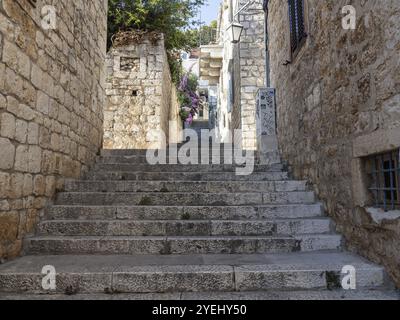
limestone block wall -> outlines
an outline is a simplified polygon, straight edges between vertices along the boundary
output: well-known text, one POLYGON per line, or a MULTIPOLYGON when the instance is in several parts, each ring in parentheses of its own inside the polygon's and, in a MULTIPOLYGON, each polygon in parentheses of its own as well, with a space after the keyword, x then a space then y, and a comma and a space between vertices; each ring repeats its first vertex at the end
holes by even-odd
MULTIPOLYGON (((231 92, 232 94, 232 77, 234 77, 233 70, 233 55, 235 47, 230 40, 227 30, 231 22, 230 11, 230 1, 225 0, 222 5, 223 9, 220 14, 220 34, 219 39, 222 46, 222 53, 221 51, 222 63, 221 68, 219 72, 218 103, 216 119, 218 140, 222 142, 229 142, 232 125, 232 113, 233 109, 231 92)), ((214 72, 218 72, 217 68, 214 72)), ((214 63, 210 63, 211 66, 214 63)))
MULTIPOLYGON (((241 115, 242 121, 241 126, 243 133, 243 149, 257 149, 255 112, 257 107, 255 101, 256 94, 259 88, 265 87, 265 66, 266 62, 265 39, 265 16, 263 10, 263 0, 254 0, 245 12, 239 15, 239 20, 244 28, 239 46, 240 54, 240 84, 241 90, 240 95, 241 115)), ((249 2, 244 0, 240 0, 240 7, 249 2)))
MULTIPOLYGON (((240 136, 235 134, 235 130, 242 130, 242 119, 241 96, 241 72, 240 55, 240 51, 236 48, 233 52, 234 87, 234 101, 232 111, 232 115, 231 119, 232 123, 231 126, 232 136, 234 140, 235 145, 242 148, 242 140, 240 136)), ((241 44, 237 44, 236 47, 241 44)))
POLYGON ((223 0, 219 20, 219 39, 220 43, 223 47, 223 64, 220 76, 219 85, 218 127, 220 137, 223 138, 229 135, 229 133, 234 134, 235 129, 242 129, 242 135, 234 135, 235 144, 247 149, 253 150, 257 148, 256 131, 256 105, 255 100, 258 89, 265 86, 265 20, 263 9, 263 0, 252 1, 248 8, 235 17, 235 21, 241 23, 244 27, 239 44, 231 44, 231 36, 228 30, 231 23, 231 12, 237 13, 248 1, 244 0, 233 1, 223 0), (232 11, 230 5, 234 5, 232 11))
POLYGON ((177 95, 177 90, 174 84, 171 87, 171 103, 169 112, 169 128, 168 133, 169 131, 168 141, 169 143, 174 144, 181 143, 183 140, 183 123, 181 119, 179 114, 180 106, 177 95))
POLYGON ((156 43, 151 42, 146 36, 140 44, 111 48, 107 56, 107 71, 106 88, 107 100, 104 111, 104 149, 146 149, 151 146, 156 148, 159 141, 157 136, 148 137, 148 133, 161 129, 166 134, 167 140, 169 133, 169 120, 174 120, 180 122, 176 97, 173 92, 173 86, 162 34, 156 43), (172 105, 176 112, 170 111, 172 105), (175 102, 171 98, 175 96, 175 102))
POLYGON ((36 7, 28 0, 1 0, 0 5, 0 259, 15 257, 20 253, 23 239, 27 234, 32 233, 43 209, 66 177, 79 177, 92 163, 102 144, 104 89, 104 65, 106 46, 107 0, 70 0, 36 1, 36 7), (50 3, 55 9, 55 29, 43 29, 41 13, 43 6, 50 3))
POLYGON ((294 59, 290 55, 290 40, 287 1, 271 0, 269 4, 269 27, 271 59, 271 74, 272 86, 277 88, 278 127, 281 152, 284 159, 288 161, 296 178, 309 180, 314 183, 318 195, 323 201, 329 215, 333 217, 347 241, 348 247, 385 266, 400 286, 400 219, 389 219, 381 222, 374 220, 365 208, 369 205, 365 188, 362 183, 363 169, 363 157, 373 153, 388 151, 400 146, 400 32, 400 4, 399 0, 350 1, 355 7, 357 16, 356 30, 343 30, 342 25, 342 9, 349 1, 337 0, 305 0, 307 42, 294 59), (287 60, 292 62, 286 66, 282 65, 287 60))

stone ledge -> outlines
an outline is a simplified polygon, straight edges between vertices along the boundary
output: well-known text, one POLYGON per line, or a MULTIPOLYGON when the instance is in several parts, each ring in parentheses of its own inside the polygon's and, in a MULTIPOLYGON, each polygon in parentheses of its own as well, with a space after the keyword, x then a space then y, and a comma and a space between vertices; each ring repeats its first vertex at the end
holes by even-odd
POLYGON ((378 224, 382 224, 384 222, 392 222, 398 220, 400 221, 400 210, 395 210, 386 212, 381 209, 368 207, 370 208, 365 208, 366 212, 371 216, 374 222, 378 224))
POLYGON ((372 133, 361 136, 357 138, 353 141, 353 156, 356 158, 364 157, 375 154, 381 153, 395 149, 400 147, 400 131, 398 127, 394 129, 380 130, 372 133))

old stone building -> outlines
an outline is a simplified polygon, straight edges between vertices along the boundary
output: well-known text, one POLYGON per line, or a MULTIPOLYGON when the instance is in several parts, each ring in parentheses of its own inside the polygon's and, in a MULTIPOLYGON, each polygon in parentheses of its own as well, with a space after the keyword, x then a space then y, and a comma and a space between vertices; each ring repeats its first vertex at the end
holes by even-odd
POLYGON ((23 238, 33 230, 45 205, 53 196, 56 189, 62 187, 63 179, 67 177, 78 177, 89 168, 102 145, 103 130, 104 80, 104 67, 106 43, 107 9, 107 1, 88 1, 84 0, 52 1, 52 6, 42 13, 42 9, 48 2, 41 0, 36 1, 20 0, 2 0, 0 4, 0 179, 0 258, 12 258, 20 253, 23 238), (57 20, 52 21, 54 8, 57 20))
POLYGON ((204 64, 200 71, 200 78, 207 81, 218 83, 218 119, 216 127, 221 141, 227 141, 229 135, 236 129, 242 129, 242 139, 235 141, 245 149, 255 150, 257 146, 256 102, 255 97, 258 89, 266 87, 265 68, 266 63, 265 44, 265 18, 262 0, 251 1, 239 0, 235 1, 224 0, 221 4, 218 22, 218 45, 202 46, 204 64), (210 73, 214 72, 215 67, 206 62, 209 50, 219 51, 222 64, 216 68, 217 73, 210 78, 210 73), (239 43, 232 43, 230 26, 234 22, 240 23, 243 27, 242 35, 239 43), (237 13, 247 3, 247 10, 237 13))
MULTIPOLYGON (((398 170, 400 141, 399 114, 399 79, 400 43, 399 39, 400 5, 399 1, 320 1, 316 0, 264 1, 226 1, 222 2, 219 20, 219 44, 223 61, 219 78, 219 114, 227 121, 220 121, 220 131, 243 128, 243 148, 258 147, 258 152, 262 144, 257 117, 256 93, 267 85, 275 90, 277 129, 281 156, 289 164, 295 178, 308 180, 313 184, 329 215, 335 219, 338 231, 343 232, 347 241, 347 247, 375 261, 383 264, 398 283, 400 278, 399 223, 399 175, 394 172, 398 170), (229 28, 232 23, 238 23, 244 28, 239 43, 233 44, 229 28), (354 6, 356 23, 354 31, 344 26, 350 20, 348 4, 354 6), (383 175, 374 180, 372 176, 375 169, 383 175), (369 190, 378 186, 381 179, 380 190, 369 190), (384 174, 385 169, 392 172, 384 174), (382 190, 385 186, 390 192, 382 190)), ((203 75, 207 79, 208 68, 204 68, 203 75)), ((209 50, 206 45, 202 50, 209 50)))
POLYGON ((358 1, 321 1, 317 0, 289 1, 269 0, 268 5, 268 24, 270 44, 271 84, 277 90, 278 134, 282 156, 289 163, 295 177, 312 182, 329 215, 336 221, 338 230, 344 234, 348 247, 379 263, 384 264, 394 279, 400 284, 400 244, 399 193, 400 102, 400 2, 396 0, 358 1), (392 161, 384 154, 378 164, 388 170, 384 175, 378 167, 384 181, 379 188, 392 188, 393 197, 386 192, 382 197, 367 189, 374 187, 368 165, 374 156, 394 151, 392 161), (294 42, 290 26, 289 4, 297 4, 303 11, 304 23, 299 22, 304 28, 304 34, 297 35, 298 43, 294 42), (350 12, 342 9, 349 4, 354 5, 356 21, 355 30, 342 28, 350 12))
POLYGON ((107 56, 107 67, 106 90, 107 100, 104 112, 104 149, 137 149, 158 148, 162 146, 159 142, 159 136, 155 133, 160 130, 165 133, 168 142, 175 143, 182 141, 179 135, 183 123, 180 119, 178 102, 176 96, 176 88, 171 79, 167 56, 162 35, 148 34, 140 42, 125 46, 112 47, 107 56), (170 129, 170 121, 172 124, 170 129))

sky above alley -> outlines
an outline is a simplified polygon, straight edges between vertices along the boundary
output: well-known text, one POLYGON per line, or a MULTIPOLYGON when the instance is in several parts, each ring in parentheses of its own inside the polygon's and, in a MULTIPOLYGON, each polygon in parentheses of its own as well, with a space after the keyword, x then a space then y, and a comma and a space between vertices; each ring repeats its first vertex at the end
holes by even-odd
POLYGON ((201 13, 202 17, 201 17, 203 22, 206 24, 209 24, 212 20, 216 20, 218 15, 219 8, 221 1, 222 0, 207 0, 207 2, 202 8, 201 13))

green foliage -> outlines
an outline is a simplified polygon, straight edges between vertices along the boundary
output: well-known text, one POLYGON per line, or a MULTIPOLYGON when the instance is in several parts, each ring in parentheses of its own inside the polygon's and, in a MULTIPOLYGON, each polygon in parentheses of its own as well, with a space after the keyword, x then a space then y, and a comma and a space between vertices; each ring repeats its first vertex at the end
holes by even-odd
POLYGON ((198 88, 198 78, 195 74, 191 73, 189 73, 188 78, 187 86, 188 90, 192 92, 196 92, 198 88))
POLYGON ((201 45, 208 45, 215 42, 216 41, 217 33, 217 21, 212 21, 209 26, 205 25, 200 28, 196 29, 190 29, 186 31, 186 34, 187 42, 192 48, 197 47, 201 45))
POLYGON ((120 30, 124 31, 132 29, 163 32, 165 36, 166 50, 188 50, 192 47, 189 35, 186 31, 193 23, 193 18, 196 16, 197 10, 206 0, 109 0, 108 29, 108 45, 111 45, 110 40, 113 35, 120 30))
POLYGON ((181 117, 182 121, 186 121, 187 118, 188 120, 188 118, 190 114, 190 113, 191 112, 187 111, 181 109, 179 113, 180 117, 181 117))
POLYGON ((168 52, 167 55, 171 73, 172 82, 176 84, 178 84, 183 75, 183 71, 182 62, 179 56, 178 55, 174 55, 170 52, 168 52))
POLYGON ((181 108, 180 113, 181 119, 187 123, 191 125, 193 118, 198 112, 201 105, 201 99, 197 92, 198 84, 198 80, 197 76, 191 73, 185 73, 181 79, 178 88, 178 100, 181 108))
POLYGON ((186 106, 190 105, 191 99, 190 101, 190 97, 185 94, 184 92, 180 91, 179 90, 177 94, 179 103, 182 106, 186 106))

